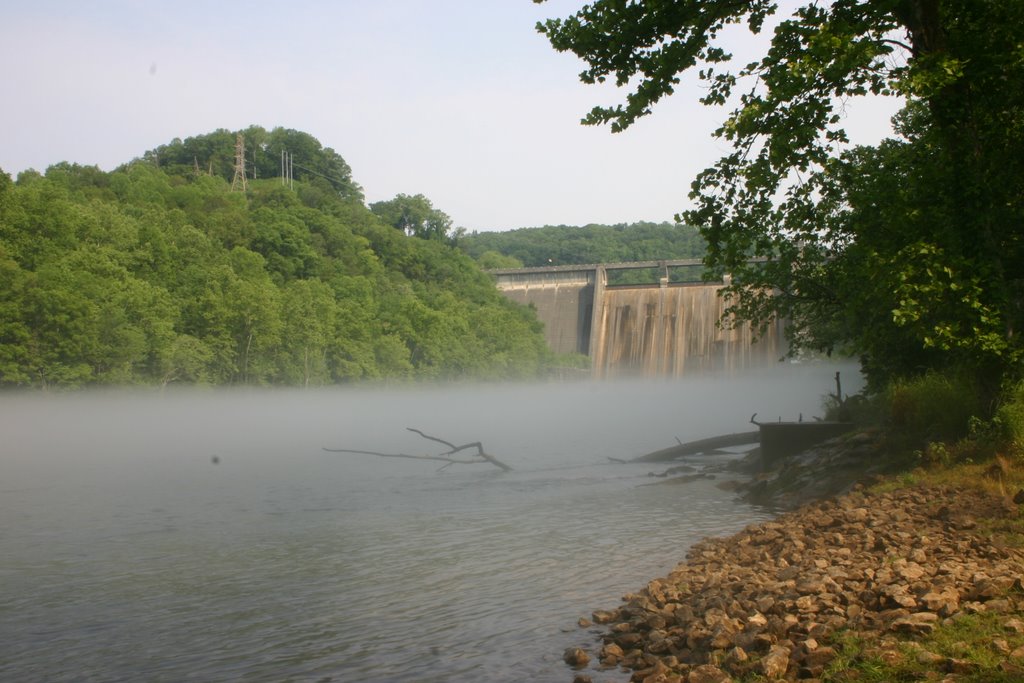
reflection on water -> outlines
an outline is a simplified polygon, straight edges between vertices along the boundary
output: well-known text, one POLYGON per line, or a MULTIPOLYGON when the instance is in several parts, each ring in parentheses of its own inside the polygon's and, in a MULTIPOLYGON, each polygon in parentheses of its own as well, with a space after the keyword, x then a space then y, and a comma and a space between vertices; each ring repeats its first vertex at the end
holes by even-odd
POLYGON ((575 619, 668 571, 698 537, 737 530, 765 513, 735 502, 706 479, 681 486, 646 486, 650 465, 609 463, 688 439, 745 429, 750 414, 815 415, 835 368, 817 367, 794 373, 741 380, 697 380, 657 383, 509 385, 419 389, 0 396, 0 673, 0 680, 278 680, 571 681, 560 655, 565 647, 589 642, 592 636, 574 627, 575 619), (323 452, 322 446, 433 454, 437 446, 405 431, 408 425, 456 442, 478 440, 516 470, 506 474, 488 465, 454 466, 438 472, 438 463, 323 452))

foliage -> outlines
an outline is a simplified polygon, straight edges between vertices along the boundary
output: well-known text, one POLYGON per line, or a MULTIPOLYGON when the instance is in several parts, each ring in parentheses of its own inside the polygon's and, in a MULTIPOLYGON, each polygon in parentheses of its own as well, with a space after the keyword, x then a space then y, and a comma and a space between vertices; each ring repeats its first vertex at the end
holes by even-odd
POLYGON ((935 441, 952 441, 968 436, 972 418, 988 412, 981 399, 981 390, 975 378, 962 374, 930 372, 916 378, 894 381, 884 394, 884 400, 887 405, 887 422, 892 431, 914 438, 935 441))
POLYGON ((0 174, 0 386, 71 387, 98 384, 172 383, 321 385, 355 380, 471 377, 484 378, 533 377, 555 365, 533 311, 505 299, 473 261, 444 241, 414 239, 383 222, 364 205, 341 157, 306 134, 280 129, 267 133, 255 127, 245 130, 247 145, 255 145, 257 176, 245 194, 229 189, 235 134, 227 131, 175 141, 107 174, 94 167, 58 164, 41 173, 23 172, 15 182, 0 174), (292 151, 296 166, 294 190, 274 178, 277 149, 292 151))
POLYGON ((601 225, 595 224, 579 227, 561 225, 519 229, 503 232, 474 232, 461 237, 459 247, 479 262, 489 251, 517 259, 524 266, 530 267, 673 259, 701 258, 704 254, 705 246, 695 228, 679 224, 639 222, 631 224, 601 225))
POLYGON ((1024 383, 1019 383, 1003 393, 1003 401, 997 410, 993 421, 999 431, 999 435, 1011 453, 1019 457, 1024 455, 1024 383))
POLYGON ((733 274, 729 312, 764 326, 777 315, 792 318, 793 350, 847 351, 861 356, 871 386, 878 390, 891 378, 956 366, 977 374, 987 395, 995 394, 1003 378, 1021 376, 1024 283, 1024 200, 1024 4, 1016 0, 850 0, 798 3, 774 25, 769 48, 760 59, 731 71, 720 35, 737 23, 758 34, 783 4, 773 0, 738 3, 724 0, 641 3, 595 0, 567 19, 553 19, 537 26, 558 50, 572 50, 588 64, 580 79, 591 84, 609 79, 629 90, 623 105, 594 108, 583 122, 625 129, 677 88, 684 74, 693 70, 706 87, 702 103, 736 106, 715 134, 733 149, 695 179, 690 196, 696 206, 681 217, 699 228, 708 245, 707 263, 712 272, 733 274), (869 94, 904 98, 908 106, 897 122, 898 137, 872 147, 851 148, 843 126, 846 101, 869 94), (765 261, 751 266, 751 256, 765 261))
POLYGON ((492 269, 519 268, 524 267, 524 264, 518 259, 512 256, 507 256, 494 250, 488 250, 477 256, 477 261, 480 267, 486 270, 492 269))
POLYGON ((407 235, 425 239, 444 240, 453 238, 451 218, 445 213, 434 208, 430 200, 421 194, 411 196, 399 193, 394 199, 369 204, 370 210, 386 223, 400 230, 407 235))

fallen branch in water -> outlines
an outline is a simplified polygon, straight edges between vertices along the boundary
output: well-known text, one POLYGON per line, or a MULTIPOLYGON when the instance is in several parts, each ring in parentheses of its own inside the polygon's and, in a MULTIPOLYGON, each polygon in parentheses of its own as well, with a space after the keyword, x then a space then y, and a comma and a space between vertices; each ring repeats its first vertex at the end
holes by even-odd
POLYGON ((702 439, 685 443, 680 442, 678 445, 655 451, 633 459, 633 462, 667 462, 685 456, 701 454, 709 455, 723 453, 722 449, 760 443, 760 432, 751 432, 737 433, 702 439))
POLYGON ((407 427, 406 429, 417 434, 426 439, 448 446, 450 450, 436 455, 415 455, 400 453, 384 453, 364 450, 323 448, 324 451, 346 453, 353 453, 389 457, 440 461, 448 463, 441 468, 441 470, 453 464, 475 464, 488 462, 506 471, 512 471, 511 467, 485 452, 480 441, 458 446, 447 441, 427 434, 417 429, 407 427), (451 457, 456 454, 474 448, 478 451, 469 459, 459 459, 451 457))

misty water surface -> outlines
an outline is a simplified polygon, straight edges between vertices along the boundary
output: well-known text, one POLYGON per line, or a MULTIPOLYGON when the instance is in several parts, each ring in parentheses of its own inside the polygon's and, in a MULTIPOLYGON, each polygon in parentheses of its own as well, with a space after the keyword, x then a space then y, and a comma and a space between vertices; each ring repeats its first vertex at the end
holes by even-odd
MULTIPOLYGON (((747 429, 752 412, 764 419, 819 415, 836 367, 788 367, 746 378, 645 382, 485 385, 390 389, 260 390, 0 395, 0 680, 95 681, 146 680, 359 681, 570 681, 573 674, 560 660, 564 647, 594 643, 594 635, 574 627, 577 617, 617 604, 621 595, 670 570, 691 543, 705 535, 732 532, 769 514, 733 500, 709 480, 649 487, 650 465, 609 463, 687 440, 747 429), (322 446, 420 454, 439 450, 404 428, 415 427, 457 443, 477 441, 516 470, 506 474, 486 464, 438 469, 438 463, 323 452, 322 446)), ((855 372, 844 367, 844 387, 855 390, 855 372)))

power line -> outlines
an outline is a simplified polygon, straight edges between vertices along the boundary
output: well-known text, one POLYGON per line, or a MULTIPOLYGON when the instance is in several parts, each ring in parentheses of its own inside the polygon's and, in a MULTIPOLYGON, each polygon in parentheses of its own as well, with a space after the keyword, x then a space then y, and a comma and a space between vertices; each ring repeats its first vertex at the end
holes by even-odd
POLYGON ((281 173, 282 185, 288 186, 290 189, 294 189, 293 176, 293 170, 292 155, 282 148, 281 155, 281 173))
POLYGON ((292 170, 292 167, 296 167, 306 172, 324 179, 337 186, 345 187, 346 183, 344 179, 329 176, 299 164, 294 164, 292 154, 282 150, 282 178, 292 182, 294 178, 292 170), (287 165, 285 160, 287 157, 287 165))

